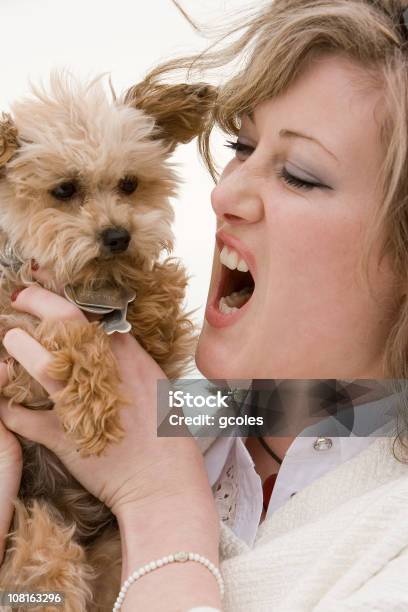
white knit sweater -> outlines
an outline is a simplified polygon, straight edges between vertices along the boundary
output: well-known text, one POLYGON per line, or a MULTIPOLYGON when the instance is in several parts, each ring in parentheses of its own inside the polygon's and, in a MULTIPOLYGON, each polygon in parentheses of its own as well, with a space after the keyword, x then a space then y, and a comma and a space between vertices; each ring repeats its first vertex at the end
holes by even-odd
POLYGON ((221 570, 225 581, 226 589, 223 605, 223 612, 287 612, 308 611, 323 612, 356 610, 360 611, 408 611, 408 465, 397 461, 392 455, 392 438, 378 438, 370 447, 302 490, 260 526, 252 550, 225 525, 221 523, 221 570))

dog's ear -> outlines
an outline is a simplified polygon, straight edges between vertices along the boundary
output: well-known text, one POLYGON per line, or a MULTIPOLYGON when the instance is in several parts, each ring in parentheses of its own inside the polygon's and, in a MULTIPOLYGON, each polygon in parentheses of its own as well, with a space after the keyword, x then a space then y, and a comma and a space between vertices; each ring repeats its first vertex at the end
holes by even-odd
POLYGON ((10 115, 2 113, 0 117, 0 169, 5 166, 18 148, 19 146, 17 129, 10 115))
POLYGON ((201 134, 209 122, 210 112, 214 105, 217 95, 216 87, 203 83, 191 84, 172 84, 153 83, 148 79, 130 88, 125 95, 124 102, 132 106, 141 109, 154 118, 159 129, 156 134, 156 138, 162 139, 171 145, 171 151, 180 143, 185 144, 201 134))

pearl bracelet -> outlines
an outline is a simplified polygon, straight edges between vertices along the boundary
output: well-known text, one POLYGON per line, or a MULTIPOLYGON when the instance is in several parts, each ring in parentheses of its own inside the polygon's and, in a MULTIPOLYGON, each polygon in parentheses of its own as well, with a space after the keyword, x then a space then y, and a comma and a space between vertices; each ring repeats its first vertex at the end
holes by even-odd
POLYGON ((130 586, 144 575, 152 571, 170 563, 192 561, 200 563, 210 571, 216 579, 219 587, 222 599, 224 592, 224 582, 218 568, 210 561, 206 558, 196 553, 181 551, 148 563, 138 569, 129 576, 125 581, 122 586, 113 608, 112 612, 116 612, 120 610, 126 594, 130 586))

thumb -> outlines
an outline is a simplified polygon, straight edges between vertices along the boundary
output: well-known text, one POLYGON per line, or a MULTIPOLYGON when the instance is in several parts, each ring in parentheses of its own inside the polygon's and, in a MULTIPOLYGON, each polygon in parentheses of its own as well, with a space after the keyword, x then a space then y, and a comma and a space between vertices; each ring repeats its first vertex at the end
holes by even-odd
POLYGON ((25 438, 39 443, 45 446, 51 450, 55 449, 61 436, 63 430, 58 418, 52 410, 36 410, 25 408, 19 404, 15 404, 9 405, 9 401, 4 398, 0 398, 0 418, 6 427, 13 432, 18 434, 25 438))

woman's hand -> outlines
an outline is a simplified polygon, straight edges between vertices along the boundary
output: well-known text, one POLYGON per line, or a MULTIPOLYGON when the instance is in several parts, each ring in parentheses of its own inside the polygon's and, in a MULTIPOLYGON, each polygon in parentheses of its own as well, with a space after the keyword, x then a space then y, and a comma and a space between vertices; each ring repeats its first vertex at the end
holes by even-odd
MULTIPOLYGON (((157 380, 165 378, 164 372, 130 334, 112 334, 111 347, 117 360, 123 385, 122 391, 129 400, 129 405, 122 407, 120 417, 126 434, 120 443, 111 444, 101 457, 81 458, 76 450, 76 445, 64 432, 55 411, 35 411, 16 405, 9 407, 6 399, 0 400, 0 414, 7 428, 44 445, 57 454, 64 464, 83 486, 107 505, 116 515, 127 505, 138 506, 172 495, 204 495, 209 491, 202 465, 202 457, 194 440, 190 438, 160 438, 156 437, 157 419, 157 380)), ((26 332, 16 328, 7 332, 4 338, 4 345, 9 354, 22 364, 27 371, 38 380, 51 396, 62 387, 60 383, 53 380, 46 374, 53 356, 26 332)), ((76 320, 89 324, 83 312, 63 298, 38 286, 30 286, 19 293, 12 305, 18 310, 30 313, 41 319, 76 320)), ((6 377, 6 364, 0 364, 0 376, 6 377)))
MULTIPOLYGON (((157 380, 166 377, 161 369, 131 335, 112 334, 111 346, 117 362, 122 382, 122 391, 130 403, 121 408, 120 418, 126 435, 119 443, 109 445, 100 457, 80 457, 74 443, 64 431, 55 411, 35 411, 16 405, 9 407, 6 400, 0 400, 0 417, 9 429, 46 446, 58 456, 72 474, 83 486, 107 505, 117 517, 122 541, 122 580, 144 563, 181 550, 197 552, 218 564, 219 521, 200 450, 192 437, 157 438, 157 380)), ((169 565, 147 576, 127 595, 123 610, 141 609, 174 611, 200 605, 220 606, 217 584, 209 571, 195 563, 169 565)), ((26 332, 18 328, 7 331, 3 342, 7 351, 52 395, 61 389, 60 384, 49 377, 46 372, 53 356, 26 332)), ((13 303, 16 310, 29 313, 42 320, 76 320, 89 324, 83 312, 60 296, 34 285, 20 292, 13 303)), ((6 376, 6 366, 0 364, 0 378, 6 376)))
MULTIPOLYGON (((5 538, 10 529, 13 512, 13 501, 16 497, 19 489, 22 471, 22 449, 15 435, 10 432, 0 420, 0 525, 0 563, 2 562, 5 546, 5 538)), ((0 386, 2 382, 0 379, 0 386)))

